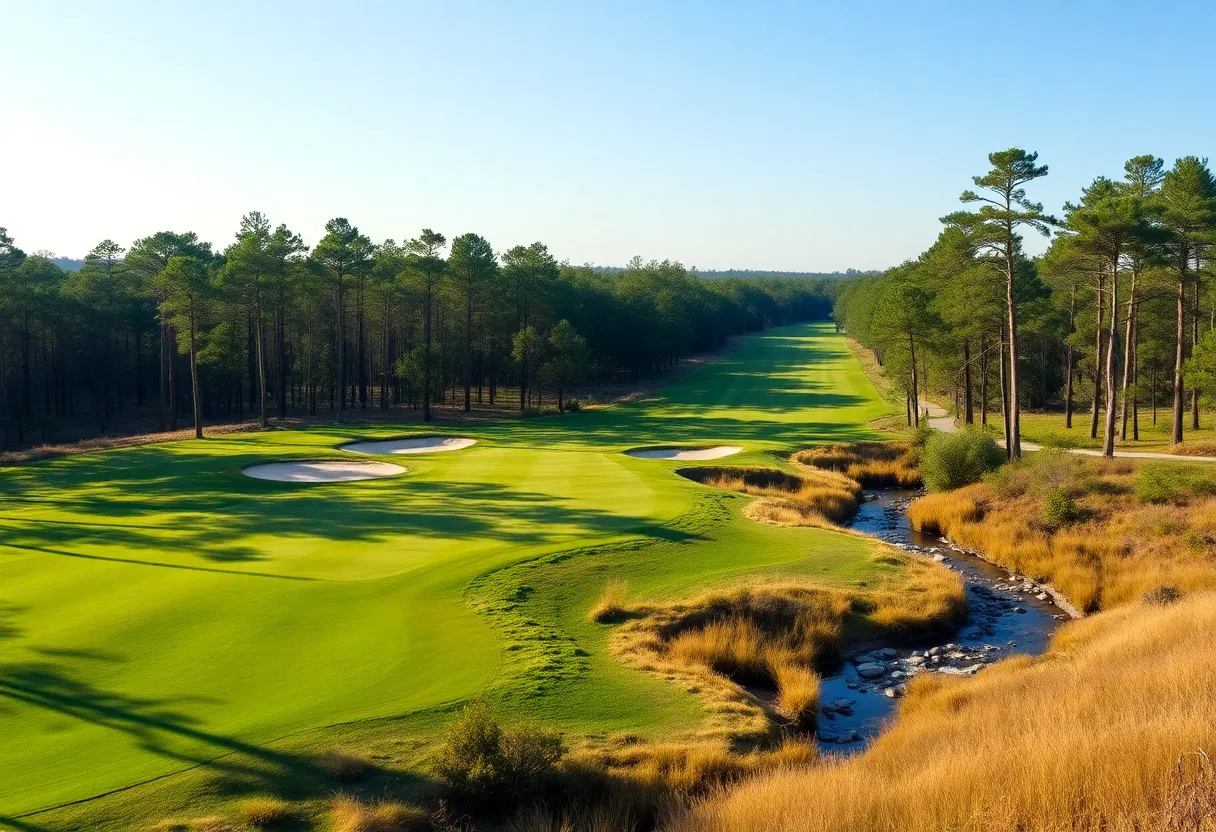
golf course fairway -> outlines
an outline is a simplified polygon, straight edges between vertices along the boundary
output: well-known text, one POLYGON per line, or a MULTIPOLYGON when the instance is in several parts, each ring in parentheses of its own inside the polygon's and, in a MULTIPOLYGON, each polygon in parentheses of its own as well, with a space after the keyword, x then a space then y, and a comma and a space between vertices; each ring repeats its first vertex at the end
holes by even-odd
POLYGON ((174 812, 185 794, 203 804, 248 792, 288 789, 287 780, 307 774, 307 751, 347 744, 421 744, 459 704, 484 694, 508 716, 533 718, 585 736, 627 731, 650 737, 694 726, 703 716, 697 697, 616 662, 605 648, 611 628, 588 620, 587 609, 610 578, 624 578, 636 597, 676 597, 746 576, 791 573, 847 582, 870 579, 879 569, 868 541, 824 530, 760 525, 741 516, 746 497, 707 488, 671 473, 683 463, 631 458, 622 451, 645 446, 742 446, 729 464, 779 466, 790 452, 811 444, 866 438, 866 422, 890 411, 831 324, 807 324, 746 337, 740 346, 644 401, 557 417, 428 427, 428 432, 474 438, 477 444, 454 452, 383 458, 405 466, 405 475, 343 483, 283 483, 252 479, 241 472, 252 465, 295 460, 351 459, 340 446, 424 430, 344 426, 241 434, 61 457, 0 471, 0 825, 18 829, 125 828, 125 816, 174 812))

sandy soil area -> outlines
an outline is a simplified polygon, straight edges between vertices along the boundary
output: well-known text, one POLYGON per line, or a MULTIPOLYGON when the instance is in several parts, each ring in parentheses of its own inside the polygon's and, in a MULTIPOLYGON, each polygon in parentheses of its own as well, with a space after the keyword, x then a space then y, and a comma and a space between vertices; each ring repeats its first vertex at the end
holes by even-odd
POLYGON ((625 454, 636 458, 683 461, 699 461, 712 460, 735 454, 741 451, 743 447, 735 446, 716 446, 704 448, 640 448, 624 451, 625 454))
POLYGON ((395 476, 405 473, 406 468, 391 463, 355 461, 300 461, 262 464, 243 469, 242 473, 252 478, 282 482, 308 483, 345 482, 395 476))
POLYGON ((428 436, 382 441, 358 442, 342 446, 341 450, 356 453, 370 455, 433 453, 458 450, 470 447, 476 444, 476 440, 470 438, 438 436, 428 436))

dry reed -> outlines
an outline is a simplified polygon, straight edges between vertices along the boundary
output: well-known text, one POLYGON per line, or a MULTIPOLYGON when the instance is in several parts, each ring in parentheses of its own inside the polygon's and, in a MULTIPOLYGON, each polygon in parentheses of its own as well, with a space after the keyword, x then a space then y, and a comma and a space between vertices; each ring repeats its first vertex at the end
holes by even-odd
POLYGON ((832 445, 800 451, 791 458, 794 463, 812 468, 841 474, 867 487, 915 487, 921 484, 918 450, 912 443, 904 441, 866 442, 832 445))
POLYGON ((788 474, 774 469, 702 466, 678 470, 680 475, 706 485, 764 498, 756 504, 764 507, 763 511, 751 514, 754 518, 786 525, 819 525, 840 523, 849 519, 857 510, 862 494, 861 485, 846 476, 828 471, 814 471, 804 475, 788 474))
POLYGON ((1166 606, 1131 604, 1069 624, 1059 632, 1049 653, 1037 659, 1022 657, 1003 662, 970 679, 919 676, 910 687, 898 720, 865 754, 802 771, 776 771, 710 797, 668 827, 669 832, 833 832, 837 830, 979 832, 1133 832, 1216 829, 1216 781, 1206 756, 1216 745, 1216 639, 1216 594, 1205 592, 1166 606))
MULTIPOLYGON (((942 535, 1036 581, 1050 582, 1081 610, 1090 612, 1132 602, 1162 586, 1175 586, 1184 592, 1216 587, 1216 496, 1181 492, 1167 504, 1145 504, 1135 495, 1144 467, 1129 460, 1107 460, 1043 452, 987 481, 954 491, 926 496, 912 503, 908 514, 913 525, 927 532, 942 535), (1067 493, 1076 506, 1077 520, 1058 527, 1044 519, 1044 503, 1050 493, 1067 493)), ((1186 468, 1178 467, 1177 481, 1185 481, 1186 468)), ((1216 475, 1214 471, 1192 475, 1201 478, 1216 475)))

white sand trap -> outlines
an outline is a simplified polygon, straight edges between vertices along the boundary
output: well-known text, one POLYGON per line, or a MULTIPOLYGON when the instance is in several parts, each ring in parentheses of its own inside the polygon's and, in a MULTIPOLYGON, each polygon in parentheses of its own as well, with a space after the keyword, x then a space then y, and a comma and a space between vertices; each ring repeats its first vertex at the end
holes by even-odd
POLYGON ((362 454, 371 455, 432 453, 458 450, 470 447, 477 443, 471 438, 436 436, 427 436, 392 440, 351 443, 340 448, 345 451, 362 454))
POLYGON ((706 448, 640 448, 624 451, 625 454, 636 458, 684 461, 697 461, 712 460, 735 454, 744 449, 738 446, 715 446, 706 448))
POLYGON ((261 464, 242 469, 245 475, 257 479, 284 482, 307 483, 321 483, 354 481, 396 476, 407 472, 404 467, 390 463, 363 461, 303 461, 261 464))

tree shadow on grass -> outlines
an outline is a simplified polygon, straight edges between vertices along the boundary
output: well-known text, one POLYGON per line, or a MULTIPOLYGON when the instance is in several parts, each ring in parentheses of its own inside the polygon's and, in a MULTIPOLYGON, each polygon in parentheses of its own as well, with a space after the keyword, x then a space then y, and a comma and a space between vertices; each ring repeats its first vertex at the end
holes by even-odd
MULTIPOLYGON (((159 698, 109 691, 73 676, 64 664, 52 662, 29 662, 0 665, 0 702, 6 701, 129 735, 141 749, 161 757, 180 768, 204 767, 210 774, 209 791, 229 797, 260 795, 293 800, 328 793, 339 786, 332 769, 318 756, 295 753, 247 742, 204 729, 197 720, 178 709, 196 701, 193 697, 159 698)), ((37 816, 65 805, 45 806, 11 816, 0 816, 0 825, 20 830, 41 830, 37 816)), ((398 784, 408 776, 385 771, 369 764, 366 778, 391 776, 398 784)))

